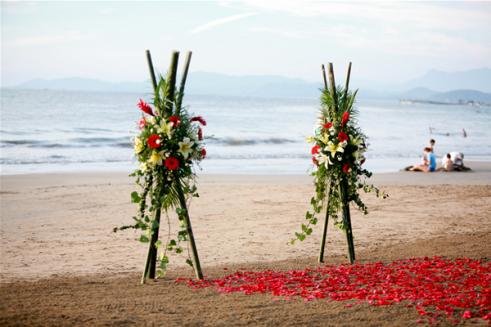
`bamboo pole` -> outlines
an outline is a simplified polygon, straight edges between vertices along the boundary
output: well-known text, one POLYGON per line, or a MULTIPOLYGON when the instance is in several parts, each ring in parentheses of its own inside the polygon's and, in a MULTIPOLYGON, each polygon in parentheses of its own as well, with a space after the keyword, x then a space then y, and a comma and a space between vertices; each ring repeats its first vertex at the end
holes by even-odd
POLYGON ((334 75, 333 64, 331 63, 329 63, 329 67, 328 71, 330 86, 330 92, 333 100, 334 108, 335 112, 338 112, 338 107, 336 91, 336 85, 334 75))
MULTIPOLYGON (((327 233, 329 217, 329 200, 331 192, 332 183, 330 181, 329 183, 329 188, 327 202, 326 207, 326 211, 324 224, 323 231, 320 248, 319 256, 318 260, 319 264, 324 262, 324 257, 325 245, 327 238, 327 233)), ((328 90, 328 86, 327 81, 325 67, 323 63, 321 66, 324 85, 324 90, 326 91, 328 90)))
MULTIPOLYGON (((353 236, 352 229, 349 204, 349 199, 347 199, 348 183, 347 179, 344 177, 344 191, 345 195, 343 198, 343 207, 344 205, 343 213, 345 220, 347 224, 347 235, 348 247, 350 255, 350 261, 352 264, 355 260, 355 253, 353 236)), ((346 103, 348 93, 350 78, 352 62, 349 62, 346 79, 345 83, 344 98, 344 103, 346 103)))
POLYGON ((348 257, 351 264, 353 264, 355 260, 355 255, 353 237, 351 225, 350 211, 349 207, 348 192, 348 184, 347 179, 343 176, 340 186, 340 191, 342 199, 343 220, 346 225, 346 234, 348 246, 348 257))
MULTIPOLYGON (((161 208, 156 208, 154 219, 157 223, 157 228, 153 232, 150 239, 149 249, 144 272, 142 279, 142 283, 144 283, 146 279, 154 279, 155 277, 157 256, 158 249, 155 245, 158 240, 159 236, 161 213, 161 208)), ((174 94, 177 69, 177 65, 179 53, 174 51, 171 58, 171 63, 166 82, 173 81, 174 85, 166 84, 166 88, 164 92, 164 97, 167 101, 164 105, 164 115, 172 114, 172 109, 174 94)), ((157 93, 157 83, 153 67, 153 64, 149 50, 147 50, 147 59, 153 86, 154 88, 154 92, 157 93)))
POLYGON ((164 106, 165 110, 164 116, 168 117, 172 115, 173 109, 175 103, 175 99, 176 81, 178 64, 179 56, 179 51, 173 51, 171 55, 171 62, 167 73, 166 82, 166 86, 164 92, 164 97, 165 101, 164 106))
MULTIPOLYGON (((157 231, 153 231, 149 244, 149 248, 148 252, 144 271, 142 276, 141 283, 144 284, 147 279, 151 279, 155 278, 155 265, 157 252, 156 250, 155 243, 158 239, 158 228, 157 231)), ((146 49, 146 54, 147 62, 149 69, 150 76, 155 96, 157 96, 157 83, 153 64, 150 51, 146 49)), ((160 223, 161 209, 157 207, 154 219, 160 223)))
POLYGON ((323 229, 323 233, 321 243, 319 256, 318 260, 319 264, 324 262, 324 257, 325 245, 327 237, 327 233, 329 217, 329 200, 331 192, 332 185, 331 181, 329 184, 329 188, 327 200, 326 209, 325 220, 323 229))
MULTIPOLYGON (((171 61, 168 73, 166 79, 166 85, 163 96, 166 101, 164 104, 164 117, 172 115, 173 102, 175 93, 175 87, 179 52, 173 50, 171 57, 171 61)), ((157 254, 158 250, 155 244, 159 238, 159 234, 161 213, 161 209, 160 207, 156 209, 155 220, 157 223, 157 228, 153 232, 150 242, 149 253, 149 259, 148 270, 146 276, 149 279, 154 279, 156 274, 156 268, 157 254)))
POLYGON ((350 78, 352 63, 353 62, 349 62, 347 73, 345 84, 344 95, 344 99, 346 99, 347 98, 349 86, 350 78))
POLYGON ((324 84, 324 89, 327 90, 328 90, 327 80, 326 76, 325 67, 323 63, 321 66, 322 71, 322 75, 324 84))
POLYGON ((176 184, 180 205, 184 212, 184 220, 186 225, 186 229, 191 247, 191 252, 193 260, 193 267, 195 272, 196 278, 200 280, 203 279, 203 275, 198 254, 197 247, 195 241, 188 210, 185 198, 180 181, 178 180, 176 184))
POLYGON ((182 74, 181 79, 179 90, 176 101, 176 115, 179 115, 182 103, 182 100, 184 95, 184 91, 188 73, 189 68, 192 55, 192 51, 188 51, 186 55, 184 67, 184 70, 182 74))
POLYGON ((154 92, 157 88, 157 85, 155 73, 152 60, 150 51, 147 48, 146 53, 147 61, 149 69, 151 80, 154 92))

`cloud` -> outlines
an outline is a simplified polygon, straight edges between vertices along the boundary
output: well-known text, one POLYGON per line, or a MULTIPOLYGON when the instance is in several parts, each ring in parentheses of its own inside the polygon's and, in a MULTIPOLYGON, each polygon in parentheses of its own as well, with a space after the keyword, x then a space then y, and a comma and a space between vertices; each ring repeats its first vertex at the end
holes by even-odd
POLYGON ((88 36, 83 34, 78 31, 69 31, 62 33, 58 34, 46 35, 41 35, 18 38, 11 43, 16 46, 29 46, 46 45, 50 45, 68 42, 73 41, 78 41, 83 40, 88 38, 88 36))
POLYGON ((194 34, 202 32, 211 29, 215 27, 235 21, 239 20, 252 16, 256 15, 256 13, 252 12, 248 12, 250 13, 244 13, 230 16, 214 20, 202 25, 198 26, 191 31, 191 34, 194 34))
POLYGON ((328 19, 336 19, 355 20, 367 22, 376 22, 388 24, 408 24, 416 28, 441 28, 454 31, 475 26, 477 24, 488 26, 491 4, 484 3, 473 6, 467 6, 460 3, 436 3, 414 2, 330 2, 312 1, 306 2, 291 0, 272 0, 268 1, 260 0, 241 0, 242 4, 255 10, 274 12, 282 12, 293 16, 306 17, 324 17, 328 19))

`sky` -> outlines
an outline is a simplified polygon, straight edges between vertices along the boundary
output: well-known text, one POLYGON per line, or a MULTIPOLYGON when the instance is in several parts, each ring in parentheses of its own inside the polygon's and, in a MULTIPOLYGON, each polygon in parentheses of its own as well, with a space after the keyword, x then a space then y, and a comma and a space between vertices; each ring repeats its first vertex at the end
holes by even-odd
POLYGON ((192 2, 188 1, 171 2, 117 1, 52 2, 1 1, 1 86, 11 86, 35 78, 51 79, 77 76, 112 81, 142 81, 148 79, 145 50, 150 48, 156 67, 164 73, 172 50, 193 51, 191 70, 223 73, 233 75, 277 75, 319 81, 321 63, 333 62, 337 69, 344 70, 349 61, 353 61, 353 74, 358 79, 379 84, 405 81, 422 75, 429 70, 458 71, 491 66, 491 2, 324 2, 245 0, 241 1, 192 2))

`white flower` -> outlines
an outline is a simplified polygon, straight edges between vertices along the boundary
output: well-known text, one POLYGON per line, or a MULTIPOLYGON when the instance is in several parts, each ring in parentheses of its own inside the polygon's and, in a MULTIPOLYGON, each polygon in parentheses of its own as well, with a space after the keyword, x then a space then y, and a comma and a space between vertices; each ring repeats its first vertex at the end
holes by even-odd
POLYGON ((328 166, 333 164, 330 159, 329 156, 325 155, 324 153, 320 153, 320 154, 316 156, 316 159, 319 164, 320 165, 324 164, 327 169, 328 167, 328 166))
POLYGON ((189 139, 191 138, 185 137, 182 141, 178 143, 179 145, 179 153, 181 153, 185 160, 186 159, 187 159, 189 155, 192 151, 192 147, 194 144, 194 142, 189 139))

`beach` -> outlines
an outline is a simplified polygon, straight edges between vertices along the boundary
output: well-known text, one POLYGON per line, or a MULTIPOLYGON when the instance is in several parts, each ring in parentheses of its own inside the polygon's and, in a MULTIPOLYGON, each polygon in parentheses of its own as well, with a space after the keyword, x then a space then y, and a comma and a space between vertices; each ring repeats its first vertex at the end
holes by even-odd
MULTIPOLYGON (((271 296, 220 295, 210 290, 194 290, 182 284, 173 284, 176 277, 192 277, 192 269, 185 264, 186 254, 170 258, 170 269, 165 277, 149 285, 138 285, 148 246, 136 240, 139 234, 131 230, 114 233, 112 228, 131 223, 137 207, 129 201, 134 187, 132 179, 122 172, 54 173, 1 176, 1 285, 0 324, 5 325, 28 324, 75 325, 128 325, 136 323, 175 325, 242 325, 250 324, 267 325, 329 324, 412 325, 418 318, 417 312, 400 304, 384 308, 361 305, 356 310, 344 308, 342 302, 320 300, 304 304, 302 300, 287 302, 271 302, 271 296)), ((380 199, 371 194, 363 195, 370 212, 366 217, 352 207, 352 223, 358 262, 384 261, 425 256, 467 257, 487 260, 491 255, 491 163, 467 162, 474 171, 462 173, 418 173, 402 172, 377 174, 370 180, 390 195, 388 199, 380 199)), ((198 176, 199 198, 193 199, 189 210, 204 272, 209 277, 221 276, 237 269, 288 269, 316 266, 323 218, 310 237, 302 243, 288 244, 304 219, 313 190, 311 177, 304 175, 216 175, 198 176)), ((326 249, 326 263, 346 263, 347 244, 344 234, 330 224, 326 249)), ((177 226, 176 217, 170 213, 171 230, 177 226)), ((166 236, 167 227, 164 219, 161 235, 166 236)))

